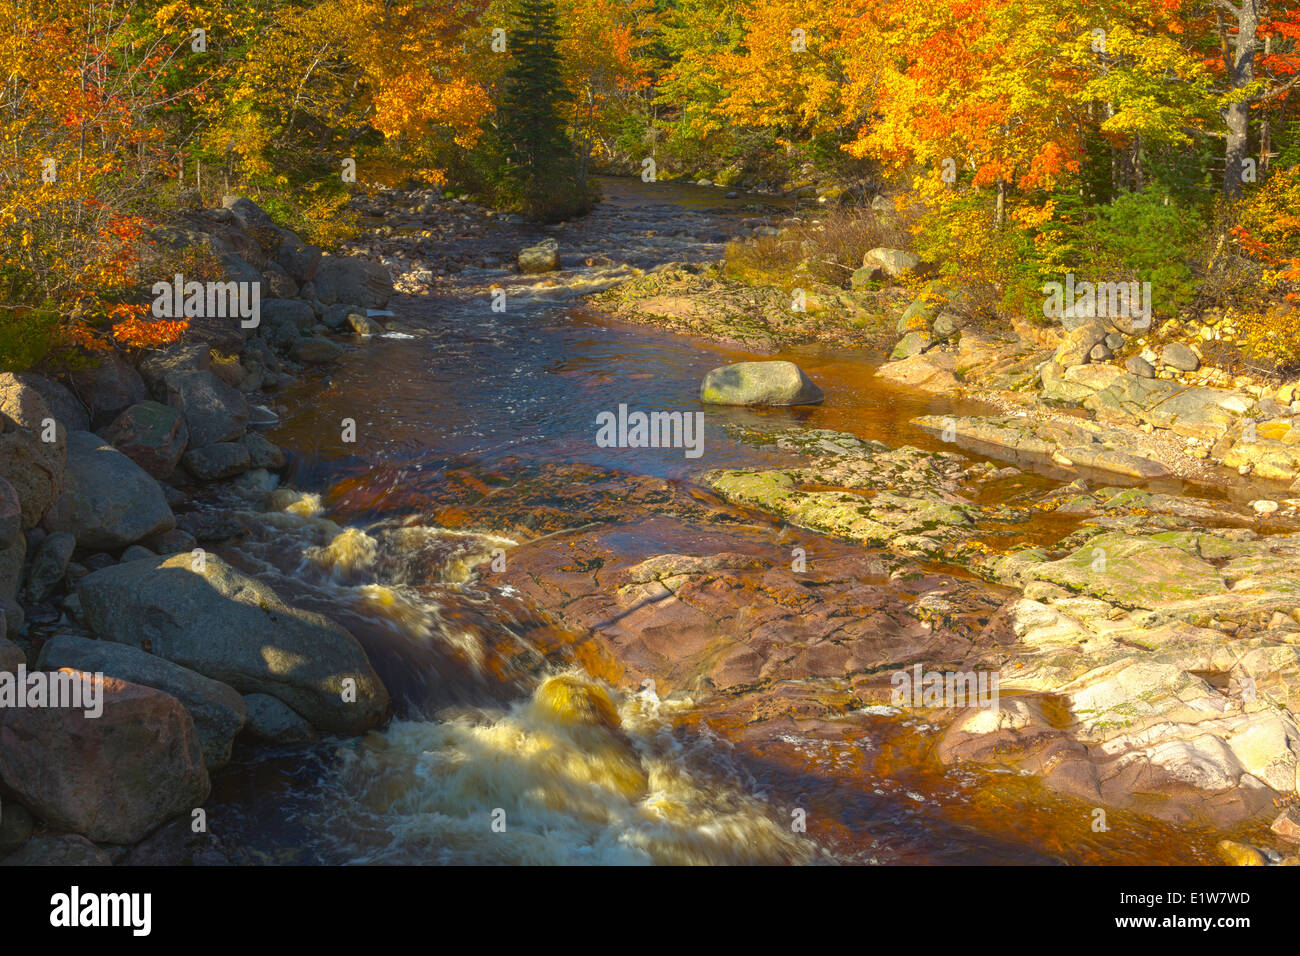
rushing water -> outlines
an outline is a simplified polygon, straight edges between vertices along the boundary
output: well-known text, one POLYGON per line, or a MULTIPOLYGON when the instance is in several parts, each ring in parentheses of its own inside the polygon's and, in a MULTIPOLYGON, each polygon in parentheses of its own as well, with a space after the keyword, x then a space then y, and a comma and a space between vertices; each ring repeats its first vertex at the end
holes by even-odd
MULTIPOLYGON (((574 291, 602 284, 611 264, 566 268, 562 283, 481 267, 464 272, 435 297, 398 297, 393 308, 426 336, 378 337, 324 376, 306 376, 280 398, 289 411, 270 437, 294 452, 292 465, 269 510, 248 515, 249 534, 225 556, 269 581, 290 600, 331 615, 360 638, 395 699, 396 721, 361 740, 240 753, 215 780, 213 818, 249 862, 563 863, 1192 861, 1206 859, 1207 837, 1144 824, 1142 840, 1106 841, 1030 781, 939 768, 928 754, 934 727, 865 712, 750 748, 745 723, 634 687, 616 691, 583 674, 575 662, 540 652, 558 640, 517 597, 471 573, 472 566, 515 543, 508 534, 430 521, 430 512, 468 494, 482 497, 501 487, 556 480, 542 466, 577 463, 604 472, 655 476, 686 483, 704 469, 782 463, 783 452, 738 443, 724 430, 727 423, 799 423, 850 430, 864 438, 934 447, 933 440, 907 422, 916 415, 975 411, 973 407, 887 388, 872 377, 873 356, 806 348, 790 353, 826 389, 826 404, 814 409, 708 411, 702 456, 688 459, 682 449, 599 448, 595 416, 626 404, 631 410, 698 412, 698 382, 714 366, 755 356, 738 350, 611 321, 575 303, 574 291), (790 832, 790 805, 813 808, 807 836, 790 832), (507 289, 507 311, 491 310, 491 286, 507 289), (344 420, 355 422, 355 441, 345 441, 344 420)), ((567 267, 594 253, 641 268, 672 259, 716 257, 752 197, 723 202, 717 189, 606 181, 607 199, 593 216, 560 234, 567 267)))

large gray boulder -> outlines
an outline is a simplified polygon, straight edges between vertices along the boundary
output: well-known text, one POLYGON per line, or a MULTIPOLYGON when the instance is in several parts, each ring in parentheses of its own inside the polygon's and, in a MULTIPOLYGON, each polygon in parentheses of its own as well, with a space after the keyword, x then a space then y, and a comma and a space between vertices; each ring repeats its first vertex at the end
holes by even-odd
POLYGON ((204 481, 213 481, 235 476, 248 470, 251 464, 250 454, 246 445, 241 442, 222 442, 190 449, 185 453, 182 460, 186 469, 198 479, 204 481))
POLYGON ((184 413, 189 435, 189 444, 195 448, 220 442, 236 441, 243 436, 249 415, 249 408, 246 398, 238 389, 231 387, 210 371, 193 370, 169 374, 164 381, 164 402, 184 413))
POLYGON ((71 432, 67 440, 68 457, 63 490, 45 517, 44 526, 49 532, 67 532, 75 536, 78 547, 95 550, 115 550, 174 527, 175 521, 160 485, 128 457, 91 432, 71 432))
POLYGON ((325 256, 320 261, 312 281, 315 287, 316 297, 326 306, 338 303, 355 303, 367 308, 382 309, 386 307, 394 291, 393 282, 388 270, 381 265, 355 257, 335 256, 325 256))
POLYGON ((61 490, 66 457, 66 429, 55 424, 52 433, 47 426, 56 419, 40 393, 10 373, 0 373, 0 478, 5 479, 16 491, 20 504, 22 528, 35 527, 61 490), (55 441, 44 441, 52 435, 55 441))
POLYGON ((154 478, 164 480, 172 475, 188 443, 189 433, 185 418, 178 408, 152 401, 145 401, 132 406, 122 412, 112 424, 102 431, 104 438, 154 478))
POLYGON ((71 382, 88 408, 92 427, 99 427, 109 423, 124 409, 148 398, 147 389, 141 376, 132 364, 121 354, 110 350, 92 355, 89 366, 71 372, 71 382))
POLYGON ((60 382, 34 373, 24 373, 14 376, 18 381, 37 391, 45 401, 55 419, 67 430, 90 430, 90 417, 86 408, 79 399, 60 382))
POLYGON ((56 670, 66 668, 113 677, 166 692, 181 702, 192 717, 207 768, 213 770, 228 763, 234 739, 247 723, 248 713, 242 696, 231 687, 157 656, 127 645, 108 641, 97 641, 71 635, 59 635, 44 643, 38 662, 39 669, 56 670))
POLYGON ((99 637, 138 647, 246 693, 264 693, 278 698, 323 731, 356 734, 380 723, 388 708, 388 694, 356 640, 345 630, 321 615, 287 606, 269 586, 242 573, 210 553, 198 566, 190 554, 181 554, 120 564, 91 574, 80 580, 79 593, 85 622, 99 637))
POLYGON ((745 362, 716 368, 707 373, 701 385, 700 399, 706 403, 733 405, 801 405, 822 403, 824 396, 822 390, 810 380, 796 364, 784 361, 766 361, 762 362, 745 362))
POLYGON ((78 706, 0 708, 0 781, 48 825, 82 834, 93 841, 124 844, 136 842, 166 820, 201 806, 211 787, 192 719, 177 699, 158 690, 108 677, 100 679, 81 672, 61 672, 70 685, 95 682, 100 713, 96 714, 84 689, 78 706))

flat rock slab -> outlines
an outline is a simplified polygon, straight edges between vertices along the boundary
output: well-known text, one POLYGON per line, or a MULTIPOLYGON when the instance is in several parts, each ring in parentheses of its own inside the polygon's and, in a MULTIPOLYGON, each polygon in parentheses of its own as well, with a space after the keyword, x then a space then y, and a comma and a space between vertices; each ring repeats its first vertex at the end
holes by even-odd
POLYGON ((521 548, 511 555, 506 579, 534 606, 549 609, 565 626, 587 634, 581 654, 607 663, 606 671, 631 684, 650 677, 662 692, 679 688, 697 692, 750 693, 790 680, 869 680, 876 671, 917 661, 955 661, 997 644, 996 635, 982 627, 1006 596, 1002 590, 942 576, 919 578, 905 590, 892 585, 877 557, 811 535, 805 570, 792 570, 791 551, 798 541, 777 544, 757 533, 738 551, 739 534, 711 532, 664 517, 607 532, 596 530, 521 548), (690 540, 692 553, 668 553, 637 559, 620 546, 629 534, 645 542, 690 540), (914 598, 916 592, 942 596, 951 612, 939 621, 914 612, 914 598))

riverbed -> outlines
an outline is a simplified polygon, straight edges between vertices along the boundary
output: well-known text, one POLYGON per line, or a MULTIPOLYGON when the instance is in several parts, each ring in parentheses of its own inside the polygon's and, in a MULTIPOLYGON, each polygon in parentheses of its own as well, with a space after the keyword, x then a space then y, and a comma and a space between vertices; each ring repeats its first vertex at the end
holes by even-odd
MULTIPOLYGON (((618 675, 491 571, 521 547, 560 548, 573 533, 598 524, 606 546, 623 554, 694 553, 703 545, 744 555, 785 555, 789 531, 773 519, 729 509, 697 481, 708 469, 780 467, 794 460, 787 450, 737 439, 736 426, 829 428, 895 446, 942 447, 911 421, 921 415, 980 415, 978 402, 903 391, 874 377, 880 354, 805 346, 786 351, 827 393, 823 406, 768 410, 703 408, 697 398, 700 379, 715 366, 766 356, 613 320, 582 304, 581 293, 615 282, 625 269, 720 258, 727 239, 768 200, 701 187, 606 179, 605 200, 586 220, 546 232, 501 219, 480 238, 481 260, 448 275, 430 293, 399 295, 389 307, 420 335, 377 335, 328 372, 309 374, 279 396, 284 418, 267 436, 293 454, 271 509, 246 515, 251 532, 221 553, 295 603, 329 614, 358 636, 395 699, 395 721, 363 739, 237 753, 232 765, 214 776, 211 824, 247 863, 1210 863, 1220 832, 1111 815, 1109 832, 1094 832, 1089 808, 1046 791, 1034 777, 941 766, 932 753, 938 726, 883 706, 841 707, 838 718, 756 722, 729 698, 618 685, 618 675), (632 410, 705 414, 702 454, 691 458, 683 448, 608 448, 597 442, 597 415, 632 410), (610 690, 622 729, 596 740, 532 699, 540 680, 558 672, 610 690), (715 527, 662 515, 637 503, 651 480, 728 519, 715 527), (549 234, 562 246, 562 272, 527 278, 500 264, 514 249, 549 234)), ((802 532, 820 553, 849 561, 861 548, 802 532)), ((872 585, 907 597, 908 583, 882 574, 872 585)), ((1060 479, 1029 475, 1046 487, 1060 479)))

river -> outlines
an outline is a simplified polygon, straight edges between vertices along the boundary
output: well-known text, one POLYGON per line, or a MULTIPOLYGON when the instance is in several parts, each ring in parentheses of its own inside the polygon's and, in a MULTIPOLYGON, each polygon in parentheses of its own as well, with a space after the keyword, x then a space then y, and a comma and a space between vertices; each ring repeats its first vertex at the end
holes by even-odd
MULTIPOLYGON (((244 515, 249 533, 222 555, 276 587, 289 600, 330 615, 359 637, 395 698, 393 724, 364 738, 273 749, 239 749, 231 766, 215 775, 210 824, 245 862, 312 863, 897 863, 1205 862, 1217 835, 1148 822, 1093 834, 1085 809, 1048 794, 1031 778, 940 767, 930 754, 936 728, 870 708, 796 732, 757 736, 723 707, 696 707, 693 698, 624 686, 608 698, 619 713, 615 732, 565 720, 564 708, 535 694, 545 674, 571 675, 548 690, 602 703, 605 691, 543 617, 481 569, 496 554, 508 559, 522 532, 560 544, 570 517, 560 505, 567 467, 609 476, 609 496, 633 478, 653 477, 696 492, 693 478, 705 469, 780 464, 785 453, 738 442, 728 424, 798 424, 839 429, 890 444, 936 445, 908 421, 919 414, 974 414, 974 403, 903 393, 873 379, 879 356, 806 346, 787 352, 826 390, 824 406, 784 410, 709 409, 699 458, 678 449, 604 448, 596 442, 598 414, 628 409, 697 412, 699 379, 711 368, 758 355, 616 321, 585 307, 578 296, 635 267, 716 258, 762 197, 726 199, 714 188, 605 179, 605 200, 589 218, 554 231, 564 257, 560 276, 524 277, 494 264, 545 232, 504 219, 478 241, 482 262, 449 274, 432 295, 400 295, 389 308, 423 335, 376 337, 327 373, 309 373, 278 397, 287 411, 268 436, 293 454, 272 508, 244 515), (479 502, 509 488, 501 519, 491 530, 457 516, 461 502, 479 502), (505 292, 505 311, 492 309, 494 287, 505 292)), ((732 532, 736 551, 779 536, 782 529, 756 516, 749 530, 732 532)), ((671 532, 644 547, 692 550, 671 532)), ((622 521, 637 537, 643 515, 630 505, 622 521)))

